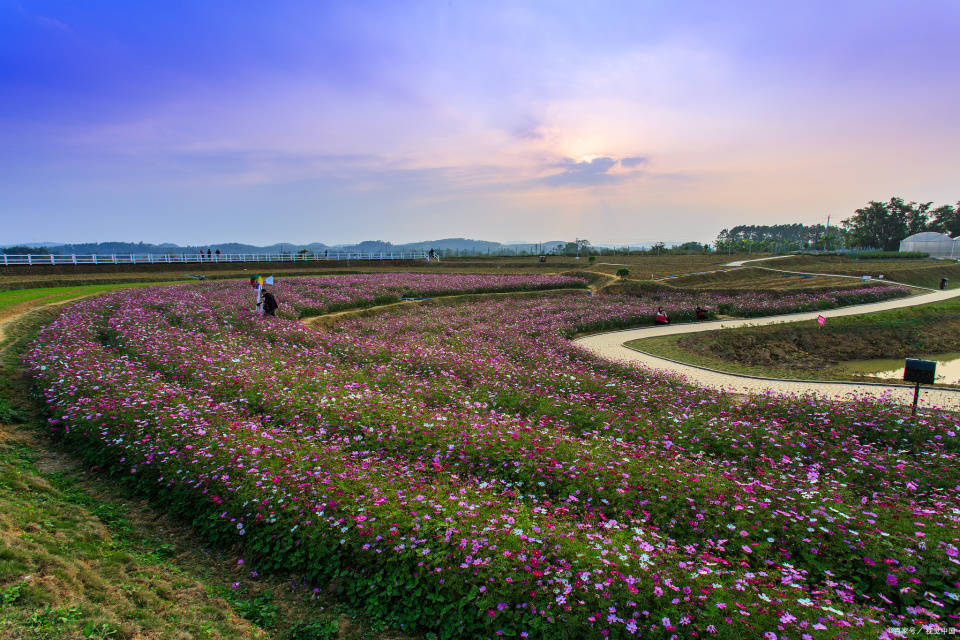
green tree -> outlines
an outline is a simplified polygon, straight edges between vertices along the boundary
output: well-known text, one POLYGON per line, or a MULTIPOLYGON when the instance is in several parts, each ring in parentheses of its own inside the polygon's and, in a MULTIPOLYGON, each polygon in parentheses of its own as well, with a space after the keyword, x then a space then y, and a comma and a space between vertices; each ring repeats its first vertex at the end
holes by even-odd
POLYGON ((852 217, 842 221, 842 226, 848 231, 852 246, 866 248, 874 248, 891 251, 899 249, 899 242, 908 235, 908 228, 907 213, 901 199, 892 198, 893 207, 884 202, 876 201, 871 201, 864 207, 857 209, 852 217), (900 199, 900 203, 893 202, 900 199))
POLYGON ((922 203, 911 202, 906 204, 903 199, 898 197, 892 197, 887 205, 888 209, 893 217, 906 223, 907 231, 907 235, 912 235, 926 230, 928 225, 928 213, 933 203, 932 202, 922 203))
POLYGON ((674 247, 670 251, 671 253, 688 254, 706 253, 710 251, 709 245, 705 244, 701 244, 698 242, 693 241, 687 242, 674 247))
POLYGON ((960 236, 960 202, 957 202, 956 207, 945 205, 938 207, 930 212, 932 219, 928 227, 929 230, 944 233, 954 237, 960 236))

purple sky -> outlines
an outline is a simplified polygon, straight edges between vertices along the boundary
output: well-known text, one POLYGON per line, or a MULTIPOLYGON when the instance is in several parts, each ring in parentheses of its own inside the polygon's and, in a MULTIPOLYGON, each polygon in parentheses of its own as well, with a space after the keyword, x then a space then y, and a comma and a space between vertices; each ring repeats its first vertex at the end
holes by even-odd
POLYGON ((960 47, 960 2, 639 2, 251 3, 187 1, 145 2, 0 2, 0 242, 121 240, 189 243, 406 241, 461 236, 503 241, 589 238, 594 243, 711 240, 721 228, 743 223, 816 222, 847 217, 869 199, 903 198, 944 204, 960 200, 960 47))

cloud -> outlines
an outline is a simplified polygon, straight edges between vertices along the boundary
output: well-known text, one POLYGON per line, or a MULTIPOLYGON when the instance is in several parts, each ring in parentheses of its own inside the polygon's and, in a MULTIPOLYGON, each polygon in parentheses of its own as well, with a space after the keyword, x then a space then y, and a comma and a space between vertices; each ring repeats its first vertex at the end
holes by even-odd
POLYGON ((528 119, 509 129, 509 133, 517 139, 527 141, 540 141, 545 139, 543 124, 537 120, 528 119))
POLYGON ((633 169, 647 164, 648 160, 647 156, 634 156, 632 157, 625 157, 620 160, 621 166, 626 169, 633 169))
POLYGON ((618 161, 609 157, 599 157, 595 159, 578 162, 568 158, 562 165, 565 171, 542 178, 541 182, 553 186, 589 186, 609 183, 616 180, 616 176, 609 174, 609 170, 615 166, 618 161))
POLYGON ((34 21, 39 25, 43 27, 57 31, 72 33, 73 30, 65 23, 55 18, 41 15, 34 16, 34 21))

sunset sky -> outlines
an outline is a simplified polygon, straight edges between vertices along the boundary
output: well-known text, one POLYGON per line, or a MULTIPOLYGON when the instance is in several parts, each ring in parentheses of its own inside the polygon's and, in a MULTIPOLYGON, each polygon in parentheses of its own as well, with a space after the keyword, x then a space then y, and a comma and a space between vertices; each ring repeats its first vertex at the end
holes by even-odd
POLYGON ((0 243, 115 240, 191 243, 353 242, 371 238, 400 242, 458 236, 501 241, 539 241, 585 237, 595 243, 712 240, 720 229, 740 224, 838 221, 869 200, 895 196, 944 204, 960 200, 960 1, 747 2, 319 2, 0 2, 0 243))

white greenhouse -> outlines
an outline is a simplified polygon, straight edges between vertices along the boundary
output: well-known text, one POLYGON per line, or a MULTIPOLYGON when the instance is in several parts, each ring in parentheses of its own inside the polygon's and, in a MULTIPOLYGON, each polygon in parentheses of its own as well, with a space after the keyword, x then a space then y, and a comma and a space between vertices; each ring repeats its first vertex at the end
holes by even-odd
POLYGON ((901 241, 899 249, 902 252, 927 252, 931 257, 944 258, 960 258, 960 237, 954 238, 942 233, 934 232, 922 232, 909 236, 901 241))

